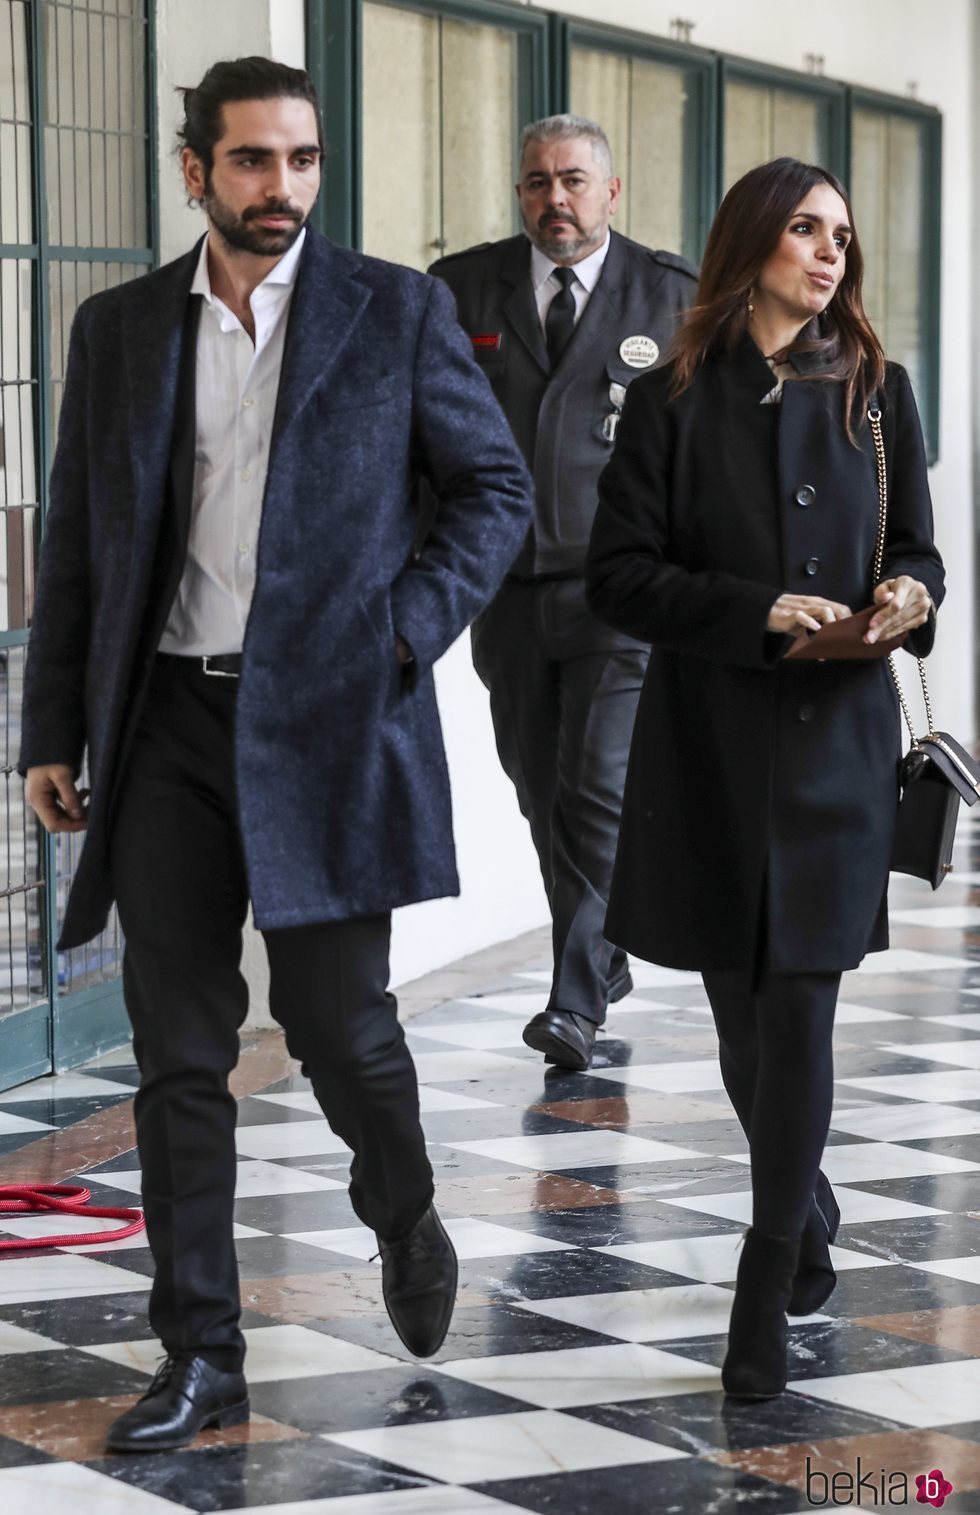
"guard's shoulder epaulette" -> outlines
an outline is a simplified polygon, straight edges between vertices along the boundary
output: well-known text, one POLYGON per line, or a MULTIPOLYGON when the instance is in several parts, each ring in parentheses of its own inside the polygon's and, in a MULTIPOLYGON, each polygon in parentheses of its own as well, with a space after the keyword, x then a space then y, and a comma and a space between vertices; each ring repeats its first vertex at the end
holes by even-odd
POLYGON ((651 256, 655 261, 663 266, 671 268, 684 274, 696 280, 699 278, 699 271, 695 265, 682 256, 666 250, 651 250, 651 256))

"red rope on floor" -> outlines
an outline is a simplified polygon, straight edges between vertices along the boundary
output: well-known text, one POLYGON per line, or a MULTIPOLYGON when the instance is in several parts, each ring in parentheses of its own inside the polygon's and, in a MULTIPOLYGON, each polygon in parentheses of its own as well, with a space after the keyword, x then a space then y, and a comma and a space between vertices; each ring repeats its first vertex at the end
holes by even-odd
POLYGON ((16 1238, 0 1240, 0 1254, 14 1251, 59 1249, 67 1247, 91 1246, 128 1237, 145 1229, 144 1213, 139 1209, 124 1207, 88 1206, 92 1191, 80 1185, 0 1184, 0 1218, 5 1213, 28 1214, 61 1213, 67 1215, 124 1220, 129 1223, 111 1231, 48 1236, 25 1239, 16 1238))

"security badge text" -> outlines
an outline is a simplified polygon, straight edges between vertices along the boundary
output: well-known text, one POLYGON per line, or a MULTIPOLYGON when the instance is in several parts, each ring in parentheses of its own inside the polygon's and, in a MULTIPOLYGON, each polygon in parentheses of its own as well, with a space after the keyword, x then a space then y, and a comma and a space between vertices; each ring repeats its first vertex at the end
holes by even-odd
POLYGON ((622 361, 629 367, 640 369, 649 367, 655 364, 660 354, 659 346, 654 339, 644 335, 635 335, 624 339, 620 346, 619 355, 622 361))

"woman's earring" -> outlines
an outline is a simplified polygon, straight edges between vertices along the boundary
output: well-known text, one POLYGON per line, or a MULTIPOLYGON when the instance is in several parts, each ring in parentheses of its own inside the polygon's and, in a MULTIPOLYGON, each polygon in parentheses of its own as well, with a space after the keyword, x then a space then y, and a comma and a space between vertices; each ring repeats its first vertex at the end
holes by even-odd
POLYGON ((752 291, 750 290, 747 303, 747 310, 750 317, 754 311, 754 306, 752 302, 752 291))

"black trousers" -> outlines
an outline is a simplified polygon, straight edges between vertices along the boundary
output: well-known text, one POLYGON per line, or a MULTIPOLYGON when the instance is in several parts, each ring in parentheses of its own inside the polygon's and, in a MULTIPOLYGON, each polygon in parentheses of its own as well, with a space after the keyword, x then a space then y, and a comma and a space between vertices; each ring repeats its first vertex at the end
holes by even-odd
MULTIPOLYGON (((235 1135, 236 1105, 227 1083, 239 1055, 238 1033, 247 1012, 249 992, 239 969, 248 890, 234 794, 233 742, 237 681, 204 675, 199 661, 158 657, 122 781, 111 827, 111 872, 125 938, 124 990, 141 1078, 135 1109, 147 1230, 156 1268, 150 1299, 150 1323, 167 1351, 196 1350, 227 1371, 239 1367, 244 1355, 232 1222, 236 1168, 235 1135)), ((420 1123, 416 1073, 387 987, 390 915, 264 932, 270 966, 270 1005, 292 1056, 305 1063, 318 1102, 336 1134, 352 1148, 350 1196, 359 1219, 385 1238, 408 1231, 430 1204, 434 1187, 420 1123)))
POLYGON ((719 1036, 722 1080, 750 1145, 754 1227, 769 1236, 796 1237, 803 1232, 832 1115, 833 1087, 832 1037, 840 973, 777 975, 762 971, 704 971, 702 976, 719 1036))
POLYGON ((646 648, 600 623, 588 608, 581 578, 531 585, 508 580, 473 627, 474 664, 489 693, 500 762, 514 784, 522 813, 529 821, 553 920, 554 973, 549 1008, 567 1009, 602 1024, 608 1002, 629 989, 627 955, 607 941, 603 933, 632 731, 648 655, 646 648))

